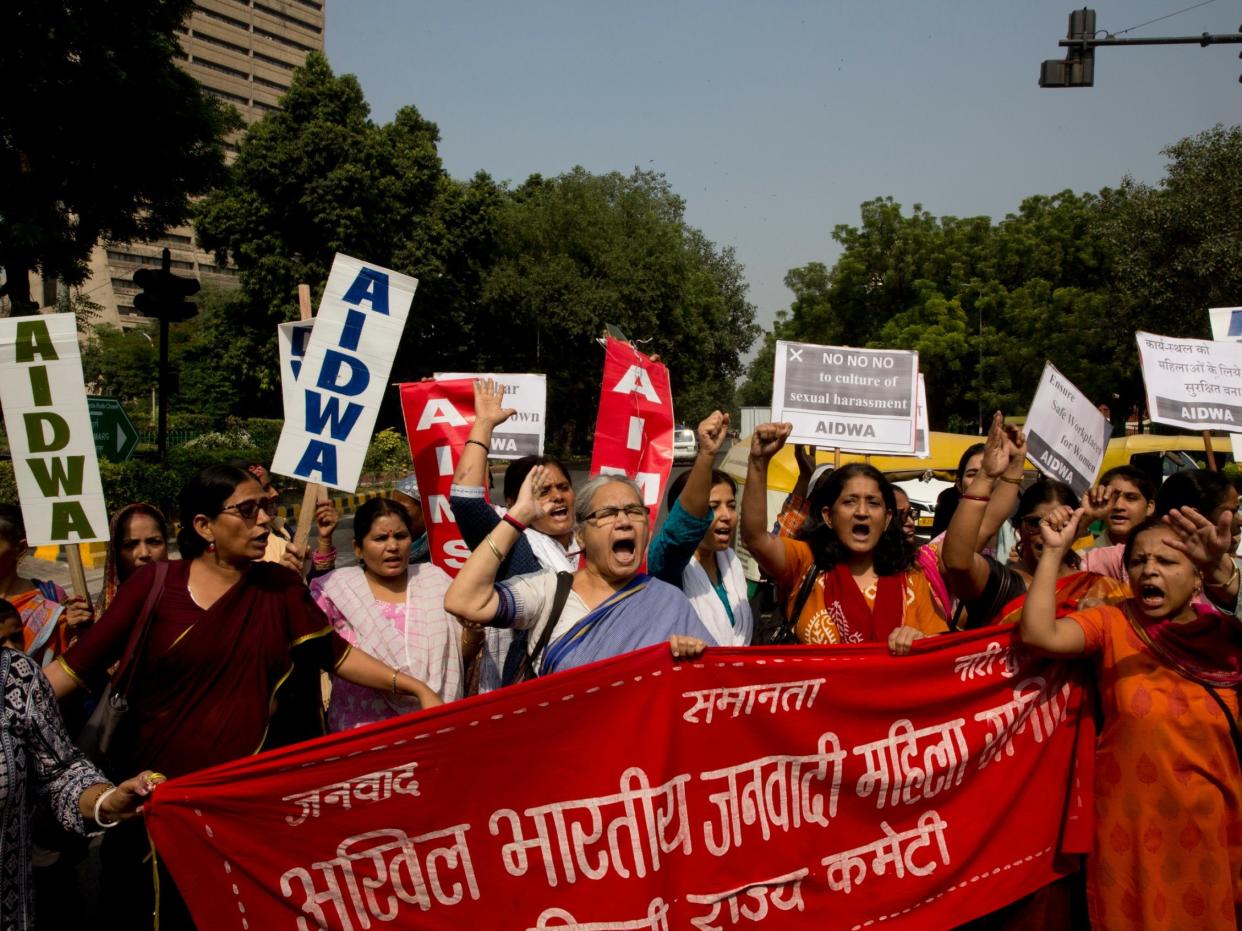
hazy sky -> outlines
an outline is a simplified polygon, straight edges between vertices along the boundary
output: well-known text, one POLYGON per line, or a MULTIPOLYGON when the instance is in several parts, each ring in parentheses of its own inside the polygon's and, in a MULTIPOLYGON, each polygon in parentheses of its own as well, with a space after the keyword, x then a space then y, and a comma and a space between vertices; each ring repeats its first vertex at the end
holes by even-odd
MULTIPOLYGON (((377 121, 388 121, 398 107, 411 103, 441 128, 440 154, 449 173, 462 179, 481 169, 516 183, 535 172, 552 176, 579 164, 594 172, 648 168, 663 172, 687 204, 687 219, 718 244, 735 247, 764 325, 791 300, 782 280, 789 267, 837 257, 832 226, 857 223, 860 202, 888 194, 907 207, 917 202, 935 214, 1004 216, 1030 194, 1097 190, 1128 175, 1154 183, 1164 171, 1161 147, 1217 124, 1239 122, 1242 105, 1240 46, 1107 48, 1097 51, 1095 88, 1042 91, 1036 84, 1042 59, 1061 58, 1070 0, 820 0, 816 2, 659 2, 518 2, 327 0, 327 51, 335 71, 357 74, 377 121)), ((1129 34, 1145 36, 1235 32, 1242 21, 1239 0, 1218 0, 1129 34)), ((1194 0, 1101 0, 1096 27, 1116 32, 1190 5, 1194 0)))

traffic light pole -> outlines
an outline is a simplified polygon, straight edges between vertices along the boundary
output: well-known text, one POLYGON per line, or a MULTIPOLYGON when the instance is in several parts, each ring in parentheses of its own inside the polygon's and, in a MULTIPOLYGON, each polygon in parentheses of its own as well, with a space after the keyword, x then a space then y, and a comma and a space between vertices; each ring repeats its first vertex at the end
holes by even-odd
POLYGON ((166 458, 167 446, 168 387, 169 337, 169 322, 166 316, 161 316, 159 323, 160 334, 159 343, 159 357, 158 380, 159 403, 157 433, 157 445, 159 462, 164 462, 166 458))
POLYGON ((167 420, 169 385, 169 323, 184 321, 196 313, 195 305, 184 300, 200 289, 197 281, 172 274, 170 249, 164 248, 162 255, 161 267, 157 269, 144 268, 135 272, 134 280, 144 291, 135 297, 135 307, 148 316, 159 318, 160 336, 158 379, 159 407, 157 427, 157 448, 160 461, 165 461, 167 449, 167 420))
POLYGON ((1117 38, 1104 31, 1104 37, 1097 38, 1095 9, 1083 8, 1070 12, 1067 37, 1059 41, 1059 46, 1068 49, 1065 60, 1045 60, 1041 66, 1039 85, 1046 88, 1092 87, 1094 82, 1094 52, 1096 48, 1118 46, 1198 45, 1202 47, 1213 45, 1242 43, 1242 32, 1229 34, 1213 34, 1205 32, 1197 36, 1117 38))

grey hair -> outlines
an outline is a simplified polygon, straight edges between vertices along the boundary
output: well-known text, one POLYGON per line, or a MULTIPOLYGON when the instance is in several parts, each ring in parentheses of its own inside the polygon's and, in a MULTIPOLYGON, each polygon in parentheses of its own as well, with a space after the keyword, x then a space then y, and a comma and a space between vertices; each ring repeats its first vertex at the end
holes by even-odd
POLYGON ((614 483, 624 484, 634 491, 639 503, 644 503, 642 490, 638 483, 622 475, 608 474, 601 474, 591 479, 583 485, 576 495, 575 502, 575 521, 578 528, 585 524, 587 516, 594 511, 593 500, 596 493, 605 486, 614 483))

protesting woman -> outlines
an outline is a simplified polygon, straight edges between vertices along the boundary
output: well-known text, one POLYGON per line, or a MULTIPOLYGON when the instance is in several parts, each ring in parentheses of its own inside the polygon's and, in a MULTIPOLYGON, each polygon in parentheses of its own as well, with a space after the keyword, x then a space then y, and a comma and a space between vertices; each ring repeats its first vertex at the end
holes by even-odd
POLYGON ((90 622, 92 615, 88 601, 81 595, 70 597, 56 582, 27 578, 19 574, 18 567, 28 548, 25 528, 20 507, 3 503, 0 507, 0 597, 10 602, 22 617, 24 649, 42 666, 63 652, 90 622))
POLYGON ((769 423, 756 427, 748 463, 747 491, 741 506, 742 541, 766 574, 789 594, 787 616, 799 642, 817 644, 876 641, 887 642, 894 653, 907 653, 912 640, 947 630, 947 623, 934 601, 927 581, 914 564, 914 552, 894 520, 895 500, 891 484, 871 465, 855 463, 834 471, 812 494, 810 518, 794 539, 775 536, 767 530, 766 488, 769 461, 784 444, 793 426, 769 423))
MULTIPOLYGON (((32 850, 31 801, 38 800, 64 830, 77 834, 106 829, 135 816, 143 800, 164 777, 148 771, 115 786, 77 749, 64 728, 52 690, 37 666, 29 657, 13 648, 0 649, 0 695, 4 695, 0 716, 0 835, 5 839, 0 851, 0 920, 7 931, 27 931, 36 927, 32 850)), ((0 625, 18 616, 14 606, 0 598, 0 625)))
MULTIPOLYGON (((563 464, 551 457, 530 456, 510 463, 504 478, 505 507, 512 508, 527 475, 537 465, 545 466, 545 482, 535 490, 547 506, 531 524, 519 528, 521 534, 496 573, 499 580, 537 571, 574 572, 579 568, 581 555, 574 532, 575 493, 563 464)), ((502 407, 505 388, 491 379, 477 379, 473 382, 475 419, 458 464, 450 492, 450 503, 463 539, 473 552, 502 521, 514 521, 512 513, 504 517, 488 503, 484 491, 488 475, 488 455, 494 429, 512 416, 516 410, 502 407)), ((489 628, 484 633, 484 643, 476 673, 478 692, 490 691, 512 681, 526 639, 523 631, 489 628), (520 649, 510 657, 510 652, 515 643, 520 649)))
POLYGON ((754 626, 743 569, 732 547, 737 525, 736 483, 729 475, 712 467, 729 429, 729 416, 716 410, 698 426, 698 452, 693 466, 670 483, 666 496, 668 515, 648 548, 648 569, 652 575, 682 589, 702 622, 719 645, 745 646, 751 643, 754 626))
MULTIPOLYGON (((621 476, 603 475, 589 481, 576 498, 577 540, 584 556, 582 568, 572 574, 547 570, 495 582, 497 569, 520 536, 520 531, 507 521, 498 525, 472 554, 450 586, 445 601, 446 610, 470 624, 520 628, 530 633, 523 651, 524 678, 576 667, 663 641, 673 642, 675 656, 684 644, 715 643, 680 590, 639 572, 649 535, 648 512, 636 483, 621 476)), ((538 464, 528 473, 510 512, 522 525, 535 522, 555 507, 554 498, 535 494, 550 481, 549 468, 538 464)))
POLYGON ((149 563, 169 559, 167 522, 159 510, 147 503, 133 503, 122 508, 113 515, 110 522, 110 533, 104 571, 104 587, 96 605, 96 614, 101 616, 113 599, 119 586, 139 568, 149 563))
MULTIPOLYGON (((361 686, 416 697, 425 708, 441 701, 427 685, 354 648, 336 634, 296 573, 286 567, 261 561, 267 547, 273 502, 250 473, 230 466, 211 466, 196 474, 181 491, 179 561, 150 564, 138 570, 120 589, 105 615, 57 662, 48 667, 48 677, 59 698, 84 685, 97 689, 107 681, 107 670, 119 662, 115 682, 134 664, 128 713, 109 753, 116 767, 124 772, 140 760, 173 777, 322 733, 319 669, 361 686)), ((105 841, 103 889, 108 913, 119 927, 151 927, 153 906, 149 846, 141 826, 110 832, 105 841)), ((159 927, 166 929, 192 926, 166 875, 161 874, 159 927)))
POLYGON ((1123 552, 1133 596, 1120 604, 1088 608, 1058 618, 1056 585, 1063 559, 1075 538, 1082 512, 1061 506, 1040 520, 1043 549, 1020 621, 1023 642, 1052 654, 1094 657, 1104 722, 1095 753, 1095 845, 1088 863, 1088 900, 1094 929, 1235 929, 1242 911, 1242 775, 1238 759, 1238 688, 1242 683, 1242 640, 1235 625, 1195 598, 1201 588, 1215 584, 1201 570, 1212 567, 1230 543, 1227 520, 1215 527, 1197 515, 1173 515, 1168 522, 1150 517, 1131 532, 1123 552))
MULTIPOLYGON (((1030 581, 1039 563, 1043 547, 1039 526, 1041 519, 1060 506, 1076 507, 1079 499, 1065 483, 1042 478, 1017 496, 1026 454, 1026 438, 1018 428, 1005 425, 999 411, 994 417, 980 464, 959 501, 945 537, 942 558, 951 590, 960 605, 953 618, 953 629, 972 629, 998 623, 1017 624, 1030 581), (985 512, 1010 509, 1016 496, 1018 500, 1014 523, 1018 530, 1017 563, 1003 562, 977 552, 985 512)), ((1062 613, 1085 606, 1122 600, 1128 593, 1124 585, 1112 579, 1080 570, 1079 557, 1072 549, 1064 553, 1057 581, 1058 610, 1062 613)))
MULTIPOLYGON (((408 561, 413 534, 407 509, 390 498, 373 498, 362 505, 354 516, 354 550, 360 565, 336 570, 311 582, 311 594, 341 637, 375 657, 423 682, 444 702, 463 698, 463 651, 469 648, 477 651, 482 638, 472 630, 469 643, 463 643, 463 628, 444 611, 444 596, 451 579, 442 569, 428 562, 412 564, 408 561)), ((335 683, 326 717, 329 732, 345 730, 419 709, 418 698, 381 692, 346 682, 335 683)))

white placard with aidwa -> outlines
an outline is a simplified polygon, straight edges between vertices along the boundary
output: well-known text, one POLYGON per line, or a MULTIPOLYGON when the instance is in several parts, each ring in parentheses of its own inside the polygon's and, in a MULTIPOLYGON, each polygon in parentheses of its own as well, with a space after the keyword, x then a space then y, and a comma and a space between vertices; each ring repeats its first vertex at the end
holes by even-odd
POLYGON ((297 379, 297 391, 290 408, 285 409, 285 421, 271 468, 272 472, 350 492, 356 489, 381 403, 417 285, 414 278, 337 253, 334 260, 297 379))
POLYGON ((292 411, 300 399, 298 392, 298 378, 314 325, 314 319, 284 322, 277 326, 279 360, 284 411, 292 411))
POLYGON ((83 377, 76 320, 71 312, 0 319, 0 398, 28 543, 33 546, 109 540, 109 525, 83 377))
MULTIPOLYGON (((1218 341, 1242 342, 1242 307, 1229 307, 1225 308, 1209 308, 1209 317, 1213 340, 1218 341)), ((1231 433, 1230 438, 1233 456, 1236 463, 1242 463, 1242 433, 1231 433)))
POLYGON ((918 458, 930 458, 930 431, 925 380, 924 375, 920 372, 917 379, 918 387, 916 433, 916 441, 914 455, 918 458))
POLYGON ((1242 343, 1161 336, 1140 331, 1136 335, 1145 386, 1149 416, 1154 421, 1194 431, 1219 430, 1234 432, 1242 428, 1242 343))
POLYGON ((492 436, 490 458, 516 460, 527 456, 543 454, 546 418, 546 378, 545 374, 453 373, 434 373, 435 380, 491 379, 506 389, 501 406, 515 409, 515 414, 495 429, 492 436))
POLYGON ((794 425, 788 441, 863 453, 914 454, 916 441, 918 354, 910 350, 862 349, 776 341, 772 409, 773 420, 794 425))
POLYGON ((1025 423, 1028 447, 1027 456, 1041 472, 1068 485, 1081 497, 1094 483, 1102 464, 1112 427, 1096 406, 1054 366, 1048 361, 1041 377, 1025 423))

